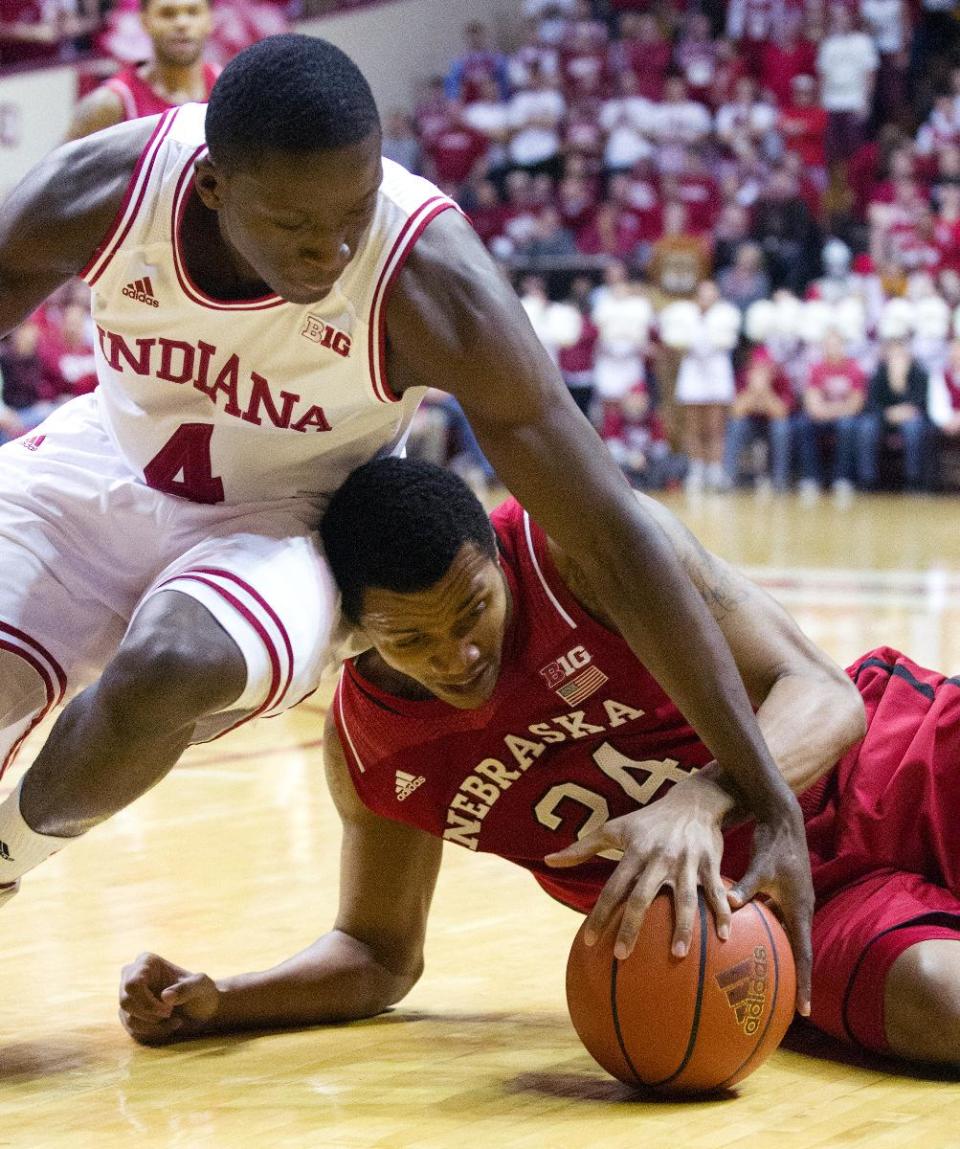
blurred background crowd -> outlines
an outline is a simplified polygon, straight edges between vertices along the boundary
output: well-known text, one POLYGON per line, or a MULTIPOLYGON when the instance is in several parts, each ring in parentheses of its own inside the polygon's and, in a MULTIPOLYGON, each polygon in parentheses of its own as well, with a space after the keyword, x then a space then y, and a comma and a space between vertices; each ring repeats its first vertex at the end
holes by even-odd
MULTIPOLYGON (((462 54, 437 63, 414 105, 385 112, 384 155, 435 181, 462 205, 487 247, 513 280, 532 324, 582 407, 635 483, 651 487, 798 489, 809 500, 827 487, 844 500, 860 489, 960 490, 960 21, 955 3, 936 0, 519 0, 514 36, 501 44, 479 21, 465 27, 462 54)), ((81 287, 71 287, 2 345, 3 396, 0 435, 23 434, 55 403, 92 385, 92 346, 81 287)), ((100 52, 128 65, 157 50, 144 31, 137 1, 120 0, 105 11, 92 0, 0 0, 0 61, 20 66, 35 53, 100 52), (57 31, 59 39, 25 35, 29 27, 57 31)), ((248 42, 334 4, 243 0, 215 5, 206 58, 219 63, 248 42)), ((452 399, 431 394, 415 425, 411 449, 457 466, 476 485, 492 475, 452 399)))

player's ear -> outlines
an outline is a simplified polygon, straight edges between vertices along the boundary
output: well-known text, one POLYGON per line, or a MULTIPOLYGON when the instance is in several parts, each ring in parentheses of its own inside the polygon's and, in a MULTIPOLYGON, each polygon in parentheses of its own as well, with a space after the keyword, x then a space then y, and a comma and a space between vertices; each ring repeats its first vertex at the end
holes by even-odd
POLYGON ((222 205, 224 177, 220 170, 209 156, 205 156, 196 161, 194 182, 197 193, 203 204, 210 210, 218 211, 222 205))

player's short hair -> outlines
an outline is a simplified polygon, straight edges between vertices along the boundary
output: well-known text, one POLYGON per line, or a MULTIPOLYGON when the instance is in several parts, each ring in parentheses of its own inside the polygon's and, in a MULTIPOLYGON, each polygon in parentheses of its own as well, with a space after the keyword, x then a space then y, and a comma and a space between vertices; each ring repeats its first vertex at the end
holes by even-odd
POLYGON ((358 467, 332 496, 320 528, 326 555, 341 593, 343 614, 352 624, 359 623, 365 590, 378 587, 398 593, 413 593, 431 588, 445 575, 464 543, 471 542, 494 561, 497 555, 496 537, 484 508, 466 484, 452 472, 422 460, 381 457, 358 467))
POLYGON ((264 152, 281 152, 299 155, 347 147, 365 139, 381 125, 371 87, 355 63, 338 47, 320 38, 297 34, 270 36, 250 46, 229 62, 214 84, 206 114, 206 140, 213 160, 222 167, 254 166, 264 152))

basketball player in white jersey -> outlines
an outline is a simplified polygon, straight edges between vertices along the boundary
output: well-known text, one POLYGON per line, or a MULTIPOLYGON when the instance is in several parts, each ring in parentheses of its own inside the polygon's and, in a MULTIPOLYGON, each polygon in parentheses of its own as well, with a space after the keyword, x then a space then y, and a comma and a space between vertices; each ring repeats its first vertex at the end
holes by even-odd
POLYGON ((137 797, 166 774, 188 744, 293 705, 314 688, 325 662, 336 610, 332 583, 311 529, 327 496, 359 461, 398 449, 423 388, 437 386, 457 396, 499 476, 583 570, 635 652, 677 702, 758 818, 757 846, 742 891, 772 890, 784 907, 800 965, 801 1009, 809 995, 811 884, 799 807, 770 758, 726 642, 657 524, 637 504, 536 339, 517 301, 467 222, 434 187, 381 160, 379 121, 370 89, 354 64, 331 44, 305 36, 263 40, 231 61, 214 88, 206 115, 191 106, 114 128, 60 148, 29 174, 0 210, 0 332, 14 327, 60 284, 79 273, 90 283, 98 330, 99 391, 66 405, 29 437, 0 448, 0 757, 9 756, 42 715, 70 699, 21 785, 0 808, 0 881, 12 889, 24 872, 137 797))

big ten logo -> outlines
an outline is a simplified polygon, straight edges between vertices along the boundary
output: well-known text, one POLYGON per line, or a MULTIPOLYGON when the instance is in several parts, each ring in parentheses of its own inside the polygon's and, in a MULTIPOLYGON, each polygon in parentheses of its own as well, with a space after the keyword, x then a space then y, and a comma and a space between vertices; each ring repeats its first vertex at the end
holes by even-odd
POLYGON ((737 1024, 747 1036, 752 1036, 758 1029, 764 1012, 768 980, 768 960, 765 946, 759 945, 754 948, 753 956, 716 975, 717 985, 725 992, 729 1006, 733 1010, 737 1024))
POLYGON ((304 337, 310 340, 342 357, 347 357, 350 353, 352 342, 350 336, 346 333, 329 324, 325 323, 316 316, 309 314, 306 318, 304 327, 301 332, 304 337))
POLYGON ((18 104, 5 102, 0 104, 0 147, 15 148, 20 145, 22 137, 22 120, 21 109, 18 104))
POLYGON ((540 672, 548 687, 553 688, 559 685, 578 670, 582 669, 592 661, 592 657, 583 646, 578 645, 565 654, 541 669, 540 672))

